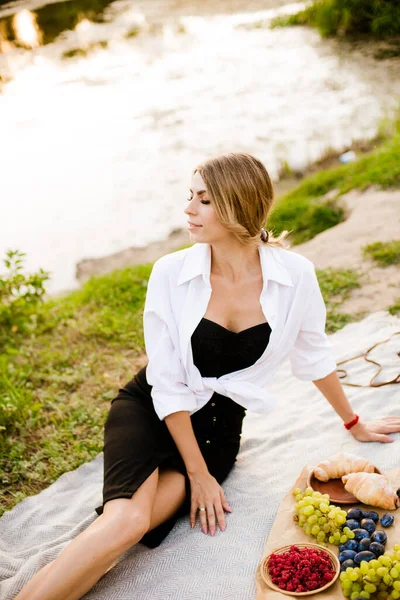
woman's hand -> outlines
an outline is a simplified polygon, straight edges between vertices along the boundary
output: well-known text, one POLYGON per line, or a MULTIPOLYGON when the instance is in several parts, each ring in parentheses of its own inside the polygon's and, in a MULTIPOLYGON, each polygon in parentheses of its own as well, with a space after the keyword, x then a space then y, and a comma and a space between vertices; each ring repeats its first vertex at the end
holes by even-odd
POLYGON ((226 527, 224 510, 231 512, 232 510, 226 499, 222 488, 214 477, 207 471, 198 471, 193 473, 188 474, 191 485, 191 500, 190 521, 192 529, 195 525, 196 519, 196 513, 199 508, 205 508, 205 511, 199 511, 199 515, 200 523, 203 533, 208 534, 208 528, 212 537, 216 530, 216 520, 221 531, 224 531, 226 527))
POLYGON ((400 417, 386 417, 375 421, 364 422, 360 421, 350 429, 350 433, 359 441, 364 442, 379 442, 386 443, 395 441, 386 434, 400 432, 400 417))

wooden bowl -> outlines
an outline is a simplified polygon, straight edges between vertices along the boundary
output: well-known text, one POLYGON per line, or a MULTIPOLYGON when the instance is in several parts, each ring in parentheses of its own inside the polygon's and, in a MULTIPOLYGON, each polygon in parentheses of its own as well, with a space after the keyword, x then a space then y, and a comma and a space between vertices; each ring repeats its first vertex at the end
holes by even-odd
POLYGON ((273 590, 285 595, 299 597, 315 594, 325 590, 334 584, 340 573, 340 563, 336 555, 329 549, 320 545, 309 543, 296 543, 294 544, 288 545, 278 548, 264 558, 260 565, 260 574, 265 584, 273 590), (311 590, 306 592, 292 592, 281 589, 273 583, 268 570, 268 563, 272 554, 280 554, 290 550, 291 546, 295 546, 299 548, 311 548, 323 551, 327 554, 332 564, 332 568, 335 572, 333 579, 325 585, 315 590, 311 590))
MULTIPOLYGON (((330 502, 340 504, 356 504, 360 502, 355 496, 346 490, 341 479, 331 479, 327 482, 323 482, 317 479, 314 475, 313 469, 308 476, 307 483, 307 487, 311 487, 314 491, 318 491, 322 494, 329 494, 330 502)), ((375 473, 381 474, 381 471, 375 466, 375 473)))

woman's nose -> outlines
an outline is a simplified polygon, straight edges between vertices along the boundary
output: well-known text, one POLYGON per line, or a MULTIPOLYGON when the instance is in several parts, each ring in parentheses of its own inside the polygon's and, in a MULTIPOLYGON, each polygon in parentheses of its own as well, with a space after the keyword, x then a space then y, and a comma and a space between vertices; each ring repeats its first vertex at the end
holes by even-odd
POLYGON ((189 215, 193 215, 196 213, 193 201, 192 199, 187 205, 184 210, 184 213, 189 215))

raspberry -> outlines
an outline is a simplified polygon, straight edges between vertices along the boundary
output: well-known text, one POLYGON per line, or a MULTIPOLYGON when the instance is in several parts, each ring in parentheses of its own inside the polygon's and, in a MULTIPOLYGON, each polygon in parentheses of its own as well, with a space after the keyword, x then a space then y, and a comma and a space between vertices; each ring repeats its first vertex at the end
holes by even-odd
POLYGON ((292 545, 289 550, 280 554, 271 554, 268 567, 271 578, 273 583, 283 590, 290 591, 303 592, 315 590, 323 586, 333 578, 334 574, 329 557, 323 551, 305 548, 300 548, 292 545))

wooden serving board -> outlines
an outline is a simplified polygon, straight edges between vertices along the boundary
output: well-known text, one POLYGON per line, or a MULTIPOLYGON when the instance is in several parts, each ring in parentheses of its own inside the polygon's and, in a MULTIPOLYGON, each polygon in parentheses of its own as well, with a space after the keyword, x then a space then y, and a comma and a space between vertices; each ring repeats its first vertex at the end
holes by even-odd
MULTIPOLYGON (((293 523, 294 507, 295 500, 291 490, 297 488, 306 489, 308 476, 312 468, 305 466, 290 491, 281 502, 273 525, 266 542, 261 560, 276 549, 282 546, 294 543, 315 542, 315 538, 306 535, 302 528, 293 523)), ((290 596, 272 590, 262 581, 259 566, 256 572, 256 600, 288 600, 290 596)), ((400 544, 400 508, 395 511, 390 511, 395 517, 395 522, 390 528, 384 529, 387 535, 386 549, 391 549, 395 543, 400 544)), ((344 600, 339 579, 330 588, 325 591, 309 597, 324 600, 344 600)), ((390 481, 394 490, 400 488, 400 468, 383 472, 390 481)), ((357 503, 345 506, 347 511, 352 507, 359 507, 363 510, 375 510, 380 516, 389 511, 357 503)), ((330 549, 338 554, 338 548, 329 544, 330 549)))

